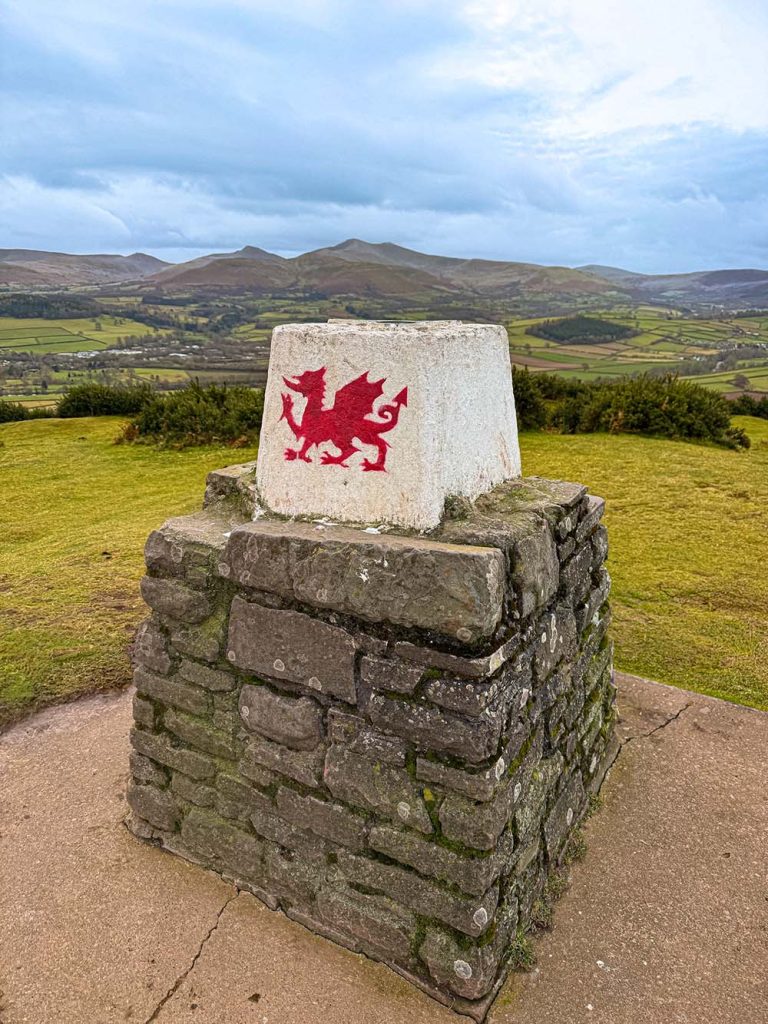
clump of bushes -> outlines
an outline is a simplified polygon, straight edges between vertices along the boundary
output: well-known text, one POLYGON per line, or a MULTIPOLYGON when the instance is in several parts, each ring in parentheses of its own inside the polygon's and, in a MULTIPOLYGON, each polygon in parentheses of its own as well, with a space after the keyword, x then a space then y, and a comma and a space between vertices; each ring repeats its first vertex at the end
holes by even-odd
POLYGON ((0 399, 0 423, 24 421, 32 419, 49 418, 55 415, 55 410, 49 407, 29 408, 19 403, 0 399))
POLYGON ((149 384, 111 385, 95 382, 84 382, 69 389, 58 403, 56 415, 63 418, 115 415, 131 415, 139 412, 153 396, 153 392, 149 384))
POLYGON ((526 330, 526 334, 539 337, 562 344, 599 344, 635 336, 638 332, 622 324, 583 315, 544 321, 530 326, 526 330))
POLYGON ((768 419, 768 395, 762 397, 758 399, 748 395, 743 395, 731 401, 731 412, 735 415, 747 415, 761 418, 768 419))
POLYGON ((514 368, 514 384, 520 429, 539 429, 546 427, 565 433, 586 433, 599 432, 639 434, 676 439, 701 440, 732 448, 747 448, 751 443, 744 431, 731 425, 733 406, 715 392, 671 374, 663 377, 641 376, 610 381, 585 382, 560 378, 550 374, 532 374, 526 369, 514 368))
POLYGON ((205 386, 193 381, 181 390, 165 393, 152 393, 126 427, 118 440, 127 441, 150 441, 179 447, 200 444, 229 443, 240 447, 258 440, 263 411, 263 391, 241 386, 212 385, 205 386))

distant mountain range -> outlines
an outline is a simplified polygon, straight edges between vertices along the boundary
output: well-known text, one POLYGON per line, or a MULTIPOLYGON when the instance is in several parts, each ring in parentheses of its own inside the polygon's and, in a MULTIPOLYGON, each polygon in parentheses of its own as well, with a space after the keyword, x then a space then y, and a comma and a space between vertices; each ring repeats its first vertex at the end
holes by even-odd
POLYGON ((718 305, 728 308, 768 308, 768 271, 752 269, 711 271, 669 275, 645 275, 617 268, 595 265, 572 268, 515 262, 455 258, 425 254, 390 243, 372 243, 353 239, 287 259, 250 245, 234 252, 212 254, 174 265, 145 254, 83 256, 18 249, 0 250, 0 288, 20 290, 56 289, 115 285, 128 286, 145 293, 212 293, 260 295, 376 298, 422 303, 458 299, 516 301, 552 300, 611 304, 630 301, 654 302, 676 306, 718 305))

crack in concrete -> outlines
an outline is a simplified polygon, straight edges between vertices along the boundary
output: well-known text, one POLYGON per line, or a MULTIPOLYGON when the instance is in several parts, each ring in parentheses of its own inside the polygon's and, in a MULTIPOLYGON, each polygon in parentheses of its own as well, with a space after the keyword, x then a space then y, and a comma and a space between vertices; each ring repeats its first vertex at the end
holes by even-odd
POLYGON ((645 733, 638 733, 627 737, 621 741, 617 757, 619 756, 626 745, 637 738, 647 738, 664 729, 670 724, 675 721, 681 716, 683 712, 693 706, 695 702, 691 701, 681 707, 679 710, 649 731, 645 733))
POLYGON ((240 894, 240 890, 236 889, 234 894, 227 899, 217 913, 215 922, 203 937, 196 952, 189 965, 179 976, 160 1001, 143 1024, 153 1024, 157 1019, 159 1014, 168 1002, 172 998, 195 967, 207 943, 218 928, 222 916, 228 907, 240 894))

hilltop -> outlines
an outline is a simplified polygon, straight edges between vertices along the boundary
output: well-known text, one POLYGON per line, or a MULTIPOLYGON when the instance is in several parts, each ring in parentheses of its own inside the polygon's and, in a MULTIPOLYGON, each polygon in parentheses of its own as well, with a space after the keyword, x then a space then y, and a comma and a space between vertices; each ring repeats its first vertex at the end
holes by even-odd
POLYGON ((287 258, 250 244, 231 252, 210 253, 175 265, 139 252, 131 255, 78 255, 18 249, 0 250, 0 288, 37 291, 67 288, 116 286, 141 295, 244 295, 257 297, 314 298, 351 297, 425 303, 455 300, 541 304, 546 302, 612 306, 636 302, 653 303, 678 307, 721 307, 727 309, 768 308, 768 271, 756 269, 719 270, 667 275, 648 275, 596 264, 574 268, 521 262, 466 258, 428 254, 388 242, 373 243, 353 238, 337 244, 287 258))

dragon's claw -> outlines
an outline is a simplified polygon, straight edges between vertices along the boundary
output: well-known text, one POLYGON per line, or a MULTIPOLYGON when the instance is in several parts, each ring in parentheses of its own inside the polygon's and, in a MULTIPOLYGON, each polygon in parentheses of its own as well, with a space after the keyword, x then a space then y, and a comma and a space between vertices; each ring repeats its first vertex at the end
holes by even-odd
POLYGON ((361 465, 362 471, 385 471, 385 467, 383 464, 371 462, 370 460, 364 459, 361 465))

